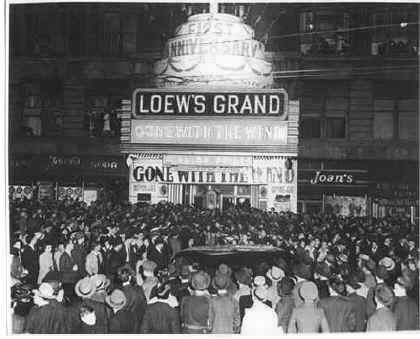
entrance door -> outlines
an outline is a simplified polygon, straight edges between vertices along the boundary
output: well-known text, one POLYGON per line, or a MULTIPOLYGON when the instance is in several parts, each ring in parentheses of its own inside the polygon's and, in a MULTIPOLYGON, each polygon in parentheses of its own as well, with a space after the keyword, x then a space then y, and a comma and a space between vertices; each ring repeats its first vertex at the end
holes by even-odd
POLYGON ((222 210, 225 210, 235 206, 235 201, 233 196, 226 196, 222 195, 222 210))

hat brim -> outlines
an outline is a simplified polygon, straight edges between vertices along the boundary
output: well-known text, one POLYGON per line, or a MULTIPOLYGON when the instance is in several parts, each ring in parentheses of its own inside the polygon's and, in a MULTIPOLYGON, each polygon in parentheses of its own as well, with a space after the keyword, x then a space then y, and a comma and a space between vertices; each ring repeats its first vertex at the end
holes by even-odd
POLYGON ((93 287, 90 292, 86 294, 81 291, 80 290, 80 285, 82 281, 83 280, 79 280, 76 284, 74 289, 77 296, 81 297, 82 298, 88 298, 92 296, 96 291, 96 287, 92 282, 92 287, 93 287))
POLYGON ((110 306, 112 307, 116 307, 123 308, 127 303, 126 299, 125 301, 124 301, 120 304, 113 303, 111 299, 111 296, 106 296, 105 299, 106 303, 110 306))

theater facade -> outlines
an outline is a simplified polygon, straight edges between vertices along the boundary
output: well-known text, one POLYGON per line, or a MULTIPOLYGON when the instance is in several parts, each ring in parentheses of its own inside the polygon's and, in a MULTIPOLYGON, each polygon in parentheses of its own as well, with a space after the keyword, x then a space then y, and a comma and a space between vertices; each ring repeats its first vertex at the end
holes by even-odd
POLYGON ((247 205, 263 209, 273 209, 277 211, 297 211, 297 159, 299 102, 289 100, 287 91, 273 86, 272 65, 264 59, 264 46, 254 39, 253 30, 234 15, 214 13, 192 15, 186 23, 176 29, 175 37, 169 40, 164 51, 164 57, 155 64, 154 70, 155 78, 155 88, 138 88, 133 91, 131 100, 123 101, 122 111, 121 150, 126 156, 129 169, 129 199, 132 203, 168 201, 174 203, 193 204, 200 207, 224 209, 236 205, 247 205))

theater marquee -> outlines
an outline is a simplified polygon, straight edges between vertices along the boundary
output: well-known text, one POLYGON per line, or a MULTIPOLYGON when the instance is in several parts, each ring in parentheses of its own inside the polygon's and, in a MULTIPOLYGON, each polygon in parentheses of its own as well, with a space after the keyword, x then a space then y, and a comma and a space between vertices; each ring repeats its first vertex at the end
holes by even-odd
POLYGON ((203 92, 163 90, 138 89, 133 92, 133 117, 138 118, 142 116, 155 114, 160 115, 206 115, 210 116, 221 115, 240 115, 263 116, 274 116, 281 120, 287 119, 287 106, 288 102, 287 94, 284 90, 246 91, 237 92, 233 91, 225 92, 203 92))
POLYGON ((142 120, 133 120, 131 131, 131 142, 141 144, 145 143, 168 144, 186 144, 243 145, 278 145, 287 143, 287 133, 288 129, 287 122, 270 119, 258 120, 250 118, 234 119, 226 118, 222 120, 208 119, 180 120, 164 119, 142 120))

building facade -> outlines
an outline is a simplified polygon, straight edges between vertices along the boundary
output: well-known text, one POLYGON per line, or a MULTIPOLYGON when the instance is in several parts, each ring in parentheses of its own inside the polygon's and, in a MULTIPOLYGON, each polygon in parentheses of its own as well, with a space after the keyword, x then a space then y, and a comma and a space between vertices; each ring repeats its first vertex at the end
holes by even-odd
MULTIPOLYGON (((219 4, 219 12, 241 17, 255 32, 255 39, 265 45, 264 58, 273 65, 273 88, 284 88, 292 102, 299 102, 299 145, 297 151, 297 210, 308 211, 332 208, 341 213, 384 215, 398 213, 414 213, 418 202, 418 4, 259 4, 219 4)), ((10 6, 9 132, 10 142, 9 178, 14 192, 43 192, 57 197, 97 188, 121 187, 121 196, 128 198, 130 177, 127 165, 127 154, 122 154, 120 135, 124 118, 124 100, 131 100, 135 88, 157 88, 154 66, 166 53, 165 47, 180 25, 193 15, 210 11, 207 4, 151 4, 38 4, 34 5, 18 4, 10 6)), ((226 195, 234 205, 250 193, 234 187, 226 195)), ((192 188, 188 188, 181 196, 181 202, 196 202, 191 196, 192 188)))

